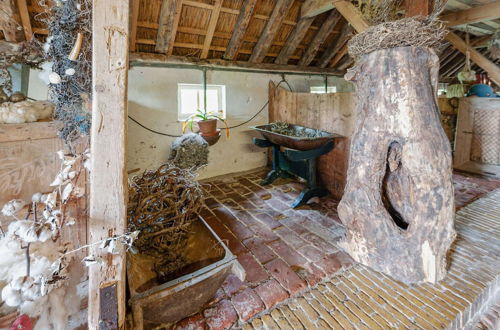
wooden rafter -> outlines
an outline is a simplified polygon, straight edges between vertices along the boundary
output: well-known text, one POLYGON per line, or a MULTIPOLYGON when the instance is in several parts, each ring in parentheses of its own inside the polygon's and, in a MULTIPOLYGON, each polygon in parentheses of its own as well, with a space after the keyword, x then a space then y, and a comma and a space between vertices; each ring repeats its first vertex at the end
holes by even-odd
POLYGON ((310 73, 336 75, 343 74, 340 71, 327 68, 310 67, 304 67, 293 65, 282 65, 271 63, 253 63, 242 61, 230 61, 219 59, 194 60, 180 56, 168 56, 160 54, 142 53, 135 53, 131 55, 130 61, 132 66, 154 66, 183 65, 196 67, 219 68, 232 68, 241 70, 269 72, 271 71, 279 73, 310 73))
POLYGON ((175 44, 175 36, 176 36, 179 25, 180 17, 182 12, 182 8, 184 1, 185 0, 177 0, 176 9, 173 25, 172 31, 173 39, 169 46, 167 50, 167 55, 172 55, 173 51, 173 48, 175 44))
POLYGON ((248 25, 253 14, 254 10, 257 0, 245 0, 241 8, 237 21, 227 48, 223 56, 224 59, 231 60, 235 59, 243 41, 248 25))
POLYGON ((9 42, 19 42, 24 40, 24 34, 20 28, 22 25, 17 5, 15 0, 0 0, 0 29, 3 31, 5 40, 9 42))
POLYGON ((200 58, 203 59, 207 58, 209 50, 214 34, 217 23, 219 17, 220 11, 222 4, 222 0, 216 0, 215 3, 214 7, 211 14, 209 24, 207 29, 207 33, 205 37, 204 43, 200 58))
POLYGON ((266 24, 265 28, 260 36, 259 40, 255 46, 252 54, 249 61, 255 63, 261 63, 263 60, 275 37, 283 20, 284 20, 286 14, 293 1, 294 0, 277 0, 276 4, 270 17, 266 24))
POLYGON ((329 65, 329 67, 335 67, 338 62, 346 55, 348 51, 347 44, 343 44, 345 45, 336 53, 334 58, 332 60, 329 65))
POLYGON ((353 29, 347 22, 342 28, 340 34, 336 40, 328 48, 323 54, 318 63, 321 68, 327 67, 330 61, 350 38, 353 31, 353 29))
POLYGON ((334 8, 334 1, 330 0, 306 0, 303 4, 301 8, 301 17, 304 18, 310 17, 314 17, 322 13, 330 10, 334 8))
POLYGON ((288 36, 286 44, 284 45, 274 63, 281 64, 286 64, 297 48, 298 46, 305 36, 310 26, 314 19, 314 16, 309 18, 301 18, 298 22, 291 34, 288 36))
POLYGON ((137 31, 138 24, 139 10, 139 6, 140 0, 132 0, 131 3, 131 18, 130 39, 130 51, 135 53, 136 49, 137 31))
POLYGON ((335 3, 335 7, 342 15, 353 27, 358 33, 362 32, 367 29, 369 25, 362 16, 358 9, 349 1, 341 0, 337 0, 335 3))
MULTIPOLYGON (((130 14, 129 1, 118 0, 92 1, 93 33, 93 54, 92 105, 91 152, 89 227, 89 241, 93 243, 104 240, 111 236, 125 234, 127 227, 127 210, 128 192, 126 162, 127 94, 129 40, 129 22, 130 14)), ((125 287, 126 289, 125 272, 126 266, 125 251, 114 254, 108 254, 99 248, 94 254, 103 261, 89 266, 88 329, 125 329, 126 303, 125 287)))
POLYGON ((25 37, 25 40, 30 41, 31 41, 33 37, 33 33, 29 14, 26 0, 17 0, 17 4, 19 11, 21 22, 22 24, 25 37))
POLYGON ((447 26, 454 26, 475 23, 486 20, 489 20, 500 17, 500 1, 490 3, 478 6, 468 9, 456 12, 454 12, 441 16, 442 21, 446 22, 447 26))
POLYGON ((328 17, 322 25, 320 29, 317 33, 299 62, 299 66, 308 66, 313 60, 321 45, 326 39, 336 25, 342 17, 338 11, 334 10, 333 9, 328 17))
POLYGON ((174 23, 176 15, 176 11, 177 3, 182 0, 162 0, 161 9, 159 19, 159 27, 157 35, 157 40, 155 50, 160 53, 167 53, 170 46, 174 41, 175 39, 174 23))
POLYGON ((458 50, 464 54, 469 52, 471 60, 488 73, 489 78, 493 81, 498 85, 500 85, 500 68, 494 63, 487 58, 471 46, 467 45, 465 41, 460 38, 459 36, 452 32, 450 32, 445 38, 458 50))

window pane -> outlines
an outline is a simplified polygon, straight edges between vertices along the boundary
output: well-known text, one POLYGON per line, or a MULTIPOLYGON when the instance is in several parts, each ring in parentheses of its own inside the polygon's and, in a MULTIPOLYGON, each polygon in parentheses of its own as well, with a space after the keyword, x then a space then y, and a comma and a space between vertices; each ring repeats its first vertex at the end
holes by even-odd
POLYGON ((181 108, 180 110, 181 114, 185 115, 189 115, 195 112, 197 108, 197 97, 198 91, 194 89, 181 89, 181 108))

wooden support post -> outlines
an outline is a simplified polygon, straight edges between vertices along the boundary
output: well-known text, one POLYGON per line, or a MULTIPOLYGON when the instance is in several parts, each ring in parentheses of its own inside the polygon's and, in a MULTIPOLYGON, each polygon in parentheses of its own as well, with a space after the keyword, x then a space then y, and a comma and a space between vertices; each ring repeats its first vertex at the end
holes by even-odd
POLYGON ((207 58, 209 50, 214 34, 216 26, 219 16, 222 4, 222 0, 216 0, 215 3, 214 7, 212 11, 204 42, 200 58, 203 59, 207 58))
POLYGON ((276 64, 287 64, 289 59, 293 54, 298 46, 305 36, 310 26, 314 19, 314 17, 309 18, 301 18, 298 22, 291 34, 288 37, 286 44, 284 45, 275 61, 276 64))
MULTIPOLYGON (((129 38, 129 1, 117 0, 93 1, 93 92, 91 148, 90 195, 89 222, 89 242, 98 242, 110 236, 123 234, 126 230, 127 179, 126 166, 127 93, 129 38)), ((112 255, 97 248, 94 252, 103 262, 89 266, 89 292, 88 325, 89 329, 125 329, 126 300, 125 291, 125 273, 126 265, 124 252, 112 255)))
POLYGON ((427 16, 432 12, 433 8, 433 0, 417 0, 419 1, 411 0, 405 0, 405 13, 406 17, 419 16, 427 16))
POLYGON ((313 60, 321 45, 332 31, 336 24, 340 21, 341 17, 342 17, 338 11, 333 10, 325 21, 322 25, 320 29, 317 33, 299 62, 299 66, 306 66, 310 64, 313 60))
POLYGON ((257 43, 254 48, 251 56, 248 62, 257 63, 261 63, 265 57, 267 52, 271 45, 278 31, 281 24, 293 1, 294 0, 277 0, 276 4, 270 17, 257 43))
POLYGON ((493 81, 498 85, 500 85, 500 70, 499 66, 494 63, 487 58, 472 47, 467 45, 466 42, 453 32, 449 32, 447 36, 446 35, 446 40, 450 42, 455 48, 464 54, 469 50, 470 58, 471 60, 488 73, 489 78, 493 81))
POLYGON ((240 47, 243 41, 244 37, 255 7, 257 0, 245 0, 243 4, 240 12, 234 29, 229 43, 225 52, 223 58, 228 60, 232 60, 236 59, 237 54, 240 47))

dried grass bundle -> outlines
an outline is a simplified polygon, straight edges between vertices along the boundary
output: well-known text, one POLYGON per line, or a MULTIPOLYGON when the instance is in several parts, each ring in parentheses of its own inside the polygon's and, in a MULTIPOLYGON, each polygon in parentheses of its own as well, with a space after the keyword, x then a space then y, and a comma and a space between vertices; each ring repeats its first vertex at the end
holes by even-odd
POLYGON ((431 20, 418 17, 411 17, 395 21, 383 23, 369 28, 365 31, 353 37, 348 43, 348 50, 351 57, 357 58, 365 54, 381 49, 410 46, 421 47, 430 47, 432 48, 439 47, 446 33, 443 23, 435 19, 431 20))
POLYGON ((360 0, 357 2, 357 6, 365 20, 372 25, 376 25, 385 22, 392 21, 398 19, 398 12, 404 0, 360 0))

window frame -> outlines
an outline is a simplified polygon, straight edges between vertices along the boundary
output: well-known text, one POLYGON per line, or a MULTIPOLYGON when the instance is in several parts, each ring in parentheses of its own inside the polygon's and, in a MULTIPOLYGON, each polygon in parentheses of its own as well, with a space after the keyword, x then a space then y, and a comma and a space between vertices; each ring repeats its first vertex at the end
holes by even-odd
MULTIPOLYGON (((199 92, 198 96, 199 95, 203 96, 203 84, 181 83, 177 83, 178 91, 177 93, 178 101, 177 117, 179 121, 185 121, 191 116, 195 113, 196 109, 191 113, 182 113, 182 90, 194 90, 199 92)), ((207 92, 210 90, 216 90, 217 94, 217 105, 221 108, 222 112, 217 115, 226 120, 226 85, 211 84, 207 84, 207 92)), ((200 106, 200 109, 203 109, 203 101, 202 99, 197 102, 200 106)), ((198 118, 193 119, 196 121, 201 120, 198 118)))

